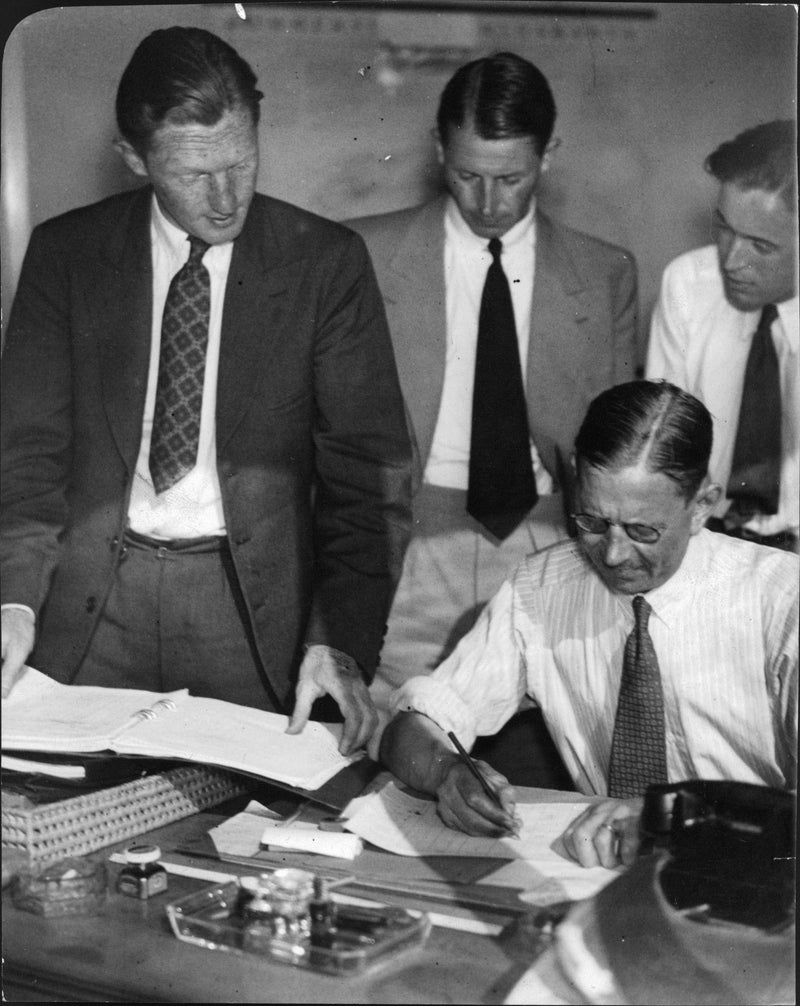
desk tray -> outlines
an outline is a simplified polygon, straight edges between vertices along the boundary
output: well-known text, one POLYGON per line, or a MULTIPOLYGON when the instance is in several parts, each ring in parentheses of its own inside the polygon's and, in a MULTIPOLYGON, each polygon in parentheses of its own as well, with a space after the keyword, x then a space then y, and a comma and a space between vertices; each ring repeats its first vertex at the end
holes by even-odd
POLYGON ((173 931, 179 940, 205 948, 262 957, 266 959, 336 975, 354 975, 381 961, 402 951, 424 944, 431 927, 430 918, 425 914, 391 906, 357 907, 360 920, 371 915, 383 923, 374 930, 370 942, 345 928, 349 904, 335 900, 337 921, 330 947, 312 946, 309 941, 289 945, 275 940, 254 950, 247 946, 245 938, 245 924, 237 911, 241 889, 235 881, 212 886, 167 905, 166 910, 173 931))
POLYGON ((192 815, 246 792, 246 788, 238 777, 227 772, 200 766, 185 766, 87 794, 24 809, 4 804, 2 808, 2 846, 4 851, 24 853, 31 868, 63 858, 83 855, 192 815))

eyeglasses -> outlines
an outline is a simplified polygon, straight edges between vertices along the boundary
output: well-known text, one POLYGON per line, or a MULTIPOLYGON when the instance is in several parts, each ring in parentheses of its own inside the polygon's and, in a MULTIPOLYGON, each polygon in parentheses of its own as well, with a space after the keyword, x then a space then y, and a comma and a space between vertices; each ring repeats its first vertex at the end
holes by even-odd
POLYGON ((647 544, 655 544, 660 538, 662 532, 658 529, 644 524, 634 523, 614 522, 604 518, 582 513, 570 515, 580 530, 588 534, 605 535, 611 526, 619 526, 623 528, 630 539, 638 543, 647 544))

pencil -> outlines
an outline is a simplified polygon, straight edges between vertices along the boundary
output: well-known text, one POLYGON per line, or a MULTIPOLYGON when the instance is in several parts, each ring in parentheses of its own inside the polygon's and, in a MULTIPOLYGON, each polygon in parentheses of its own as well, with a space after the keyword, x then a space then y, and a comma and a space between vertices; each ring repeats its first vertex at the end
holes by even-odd
POLYGON ((454 733, 450 731, 448 736, 458 752, 462 760, 480 784, 485 793, 501 810, 505 810, 498 795, 490 786, 466 750, 462 745, 454 733))

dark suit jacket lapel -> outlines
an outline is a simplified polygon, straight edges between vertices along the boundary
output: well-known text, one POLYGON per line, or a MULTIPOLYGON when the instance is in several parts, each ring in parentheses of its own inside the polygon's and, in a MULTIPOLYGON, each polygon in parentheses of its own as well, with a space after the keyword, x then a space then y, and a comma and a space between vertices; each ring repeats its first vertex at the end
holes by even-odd
POLYGON ((293 267, 281 245, 281 239, 272 222, 267 204, 256 195, 241 234, 234 244, 223 310, 216 411, 218 452, 224 447, 245 414, 254 396, 259 395, 258 384, 265 363, 275 344, 284 323, 283 317, 291 286, 293 267))
POLYGON ((151 189, 145 188, 133 193, 126 211, 112 229, 105 243, 98 247, 98 273, 89 279, 85 293, 90 316, 99 319, 93 333, 99 344, 103 404, 111 431, 126 466, 133 471, 139 449, 151 345, 152 311, 152 272, 150 230, 151 189))
POLYGON ((446 303, 443 264, 444 246, 444 198, 424 205, 412 219, 390 263, 390 269, 383 281, 382 292, 386 301, 400 381, 407 399, 409 411, 415 418, 415 429, 422 466, 426 463, 437 419, 444 375, 446 344, 446 303), (394 305, 402 305, 402 311, 395 309, 394 305))

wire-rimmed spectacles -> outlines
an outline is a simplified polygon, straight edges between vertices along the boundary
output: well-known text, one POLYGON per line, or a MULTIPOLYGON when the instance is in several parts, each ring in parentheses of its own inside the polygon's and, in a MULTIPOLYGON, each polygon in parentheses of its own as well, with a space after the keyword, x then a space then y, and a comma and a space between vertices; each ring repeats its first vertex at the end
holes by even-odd
POLYGON ((579 530, 588 534, 605 535, 611 526, 618 526, 622 527, 630 539, 640 544, 655 544, 660 538, 662 532, 658 529, 648 525, 637 523, 614 522, 607 519, 584 513, 570 515, 575 522, 579 530))

